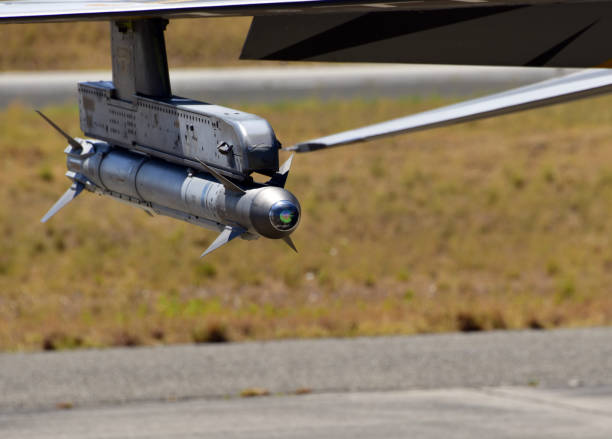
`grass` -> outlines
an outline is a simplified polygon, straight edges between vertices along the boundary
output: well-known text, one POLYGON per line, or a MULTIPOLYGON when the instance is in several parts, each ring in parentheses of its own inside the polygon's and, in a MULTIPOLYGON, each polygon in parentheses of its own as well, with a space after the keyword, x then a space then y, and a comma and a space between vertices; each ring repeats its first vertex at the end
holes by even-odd
MULTIPOLYGON (((293 237, 301 253, 297 256, 278 241, 233 242, 201 261, 197 256, 216 237, 211 232, 164 217, 151 218, 131 207, 86 193, 44 226, 38 220, 67 187, 63 141, 31 110, 15 105, 0 113, 0 232, 3 236, 0 257, 0 350, 29 350, 192 342, 215 342, 278 338, 401 334, 517 328, 548 328, 612 324, 612 202, 611 98, 605 97, 323 152, 296 156, 287 186, 302 200, 303 222, 293 237)), ((446 100, 382 100, 329 102, 309 101, 240 107, 268 118, 285 144, 445 104, 446 100)), ((76 107, 47 108, 47 114, 70 133, 79 134, 76 107)))
MULTIPOLYGON (((1 25, 3 47, 0 53, 0 71, 15 70, 66 70, 89 69, 111 69, 109 22, 80 22, 78 23, 24 24, 1 25)), ((246 61, 239 62, 238 58, 251 21, 250 17, 174 20, 168 25, 166 33, 167 50, 170 67, 196 67, 246 65, 246 61)))

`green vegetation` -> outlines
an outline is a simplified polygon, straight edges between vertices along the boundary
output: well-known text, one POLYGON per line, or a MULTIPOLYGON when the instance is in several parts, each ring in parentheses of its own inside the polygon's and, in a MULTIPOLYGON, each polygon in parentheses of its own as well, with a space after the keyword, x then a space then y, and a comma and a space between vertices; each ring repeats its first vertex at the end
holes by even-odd
MULTIPOLYGON (((612 193, 612 98, 598 98, 565 105, 296 157, 288 186, 303 202, 303 222, 293 237, 301 253, 297 256, 279 241, 237 241, 200 260, 198 255, 216 236, 211 232, 167 218, 151 218, 139 210, 86 193, 44 226, 38 220, 66 188, 63 140, 32 111, 16 105, 0 113, 0 230, 3 236, 0 257, 0 350, 15 350, 189 342, 213 342, 290 337, 348 336, 514 328, 543 328, 612 324, 612 193)), ((436 100, 306 102, 239 106, 268 118, 285 144, 441 105, 447 102, 436 100)), ((74 135, 79 133, 76 107, 48 108, 47 114, 74 135)))

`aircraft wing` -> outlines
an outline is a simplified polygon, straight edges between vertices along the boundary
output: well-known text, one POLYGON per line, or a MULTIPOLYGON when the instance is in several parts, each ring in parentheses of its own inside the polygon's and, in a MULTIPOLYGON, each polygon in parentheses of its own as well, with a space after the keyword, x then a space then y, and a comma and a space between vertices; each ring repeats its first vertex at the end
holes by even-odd
POLYGON ((329 61, 354 62, 390 62, 446 64, 552 66, 567 67, 612 67, 612 40, 608 31, 612 26, 612 0, 298 0, 102 0, 93 2, 81 0, 0 0, 0 23, 21 22, 51 22, 93 20, 112 20, 159 17, 170 19, 192 17, 255 16, 241 56, 246 59, 329 61))
POLYGON ((612 92, 612 69, 589 69, 567 76, 553 79, 507 91, 404 117, 303 142, 285 149, 298 152, 307 152, 366 141, 382 137, 455 124, 461 122, 480 119, 573 100, 595 95, 612 92))
POLYGON ((154 0, 102 0, 93 2, 80 0, 0 0, 0 22, 35 22, 39 21, 52 22, 95 20, 111 20, 127 18, 150 17, 178 18, 191 17, 245 15, 253 15, 257 12, 268 13, 273 11, 286 10, 297 5, 307 5, 326 2, 319 0, 194 0, 190 1, 154 0))
MULTIPOLYGON (((93 2, 81 0, 0 0, 0 22, 25 22, 46 21, 51 22, 134 18, 139 16, 173 18, 217 16, 237 16, 301 15, 308 14, 313 15, 347 13, 368 13, 384 11, 412 11, 458 9, 471 9, 482 6, 525 7, 531 5, 564 4, 584 4, 584 0, 385 0, 220 0, 102 0, 93 2)), ((597 4, 610 0, 595 0, 597 4)))
MULTIPOLYGON (((92 2, 80 0, 1 0, 0 5, 0 21, 6 22, 13 21, 23 22, 42 21, 69 21, 89 19, 96 20, 127 18, 142 16, 151 17, 158 16, 170 18, 241 15, 245 16, 286 14, 291 15, 308 13, 313 14, 353 12, 371 12, 391 8, 402 10, 443 9, 451 7, 469 7, 474 0, 419 0, 405 1, 355 0, 351 1, 333 0, 139 0, 104 0, 92 2)), ((555 0, 490 0, 491 5, 516 5, 553 3, 555 0)), ((565 2, 578 2, 581 0, 561 0, 565 2)))
POLYGON ((279 16, 255 16, 241 56, 244 59, 295 61, 417 63, 438 64, 565 67, 612 67, 612 39, 609 34, 612 27, 612 4, 609 0, 553 3, 533 1, 519 2, 472 1, 467 8, 463 2, 438 2, 425 0, 421 2, 411 2, 413 9, 393 6, 393 2, 375 12, 347 12, 340 8, 333 14, 314 14, 311 10, 298 14, 279 16))

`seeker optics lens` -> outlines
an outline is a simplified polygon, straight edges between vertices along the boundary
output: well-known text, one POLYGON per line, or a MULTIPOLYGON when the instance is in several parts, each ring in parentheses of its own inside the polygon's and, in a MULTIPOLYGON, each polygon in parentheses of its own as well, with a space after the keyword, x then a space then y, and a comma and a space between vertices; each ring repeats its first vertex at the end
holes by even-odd
POLYGON ((291 223, 291 222, 293 218, 292 212, 291 212, 288 210, 284 210, 280 213, 279 217, 282 223, 287 224, 291 223))
POLYGON ((269 214, 270 220, 274 228, 280 231, 285 231, 292 230, 297 225, 299 218, 299 210, 294 204, 288 201, 279 201, 270 208, 269 214))

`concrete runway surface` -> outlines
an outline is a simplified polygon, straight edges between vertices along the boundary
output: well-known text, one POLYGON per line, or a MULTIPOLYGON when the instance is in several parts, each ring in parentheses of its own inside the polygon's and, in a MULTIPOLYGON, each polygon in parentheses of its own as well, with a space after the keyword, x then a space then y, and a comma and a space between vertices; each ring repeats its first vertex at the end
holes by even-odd
MULTIPOLYGON (((199 69, 174 69, 170 72, 173 94, 221 104, 238 104, 242 102, 259 102, 278 101, 311 97, 323 99, 361 97, 370 98, 381 96, 391 97, 412 96, 468 96, 510 88, 570 73, 573 69, 461 66, 402 65, 332 65, 327 64, 310 66, 264 67, 199 69)), ((107 71, 74 71, 70 72, 12 72, 0 73, 0 107, 17 100, 27 105, 40 106, 76 102, 77 81, 111 80, 111 73, 107 71)))
MULTIPOLYGON (((229 438, 400 438, 612 438, 612 327, 575 330, 502 332, 370 338, 287 341, 22 354, 0 354, 0 439, 27 438, 229 438), (246 389, 264 389, 268 396, 249 398, 239 397, 246 389)), ((468 95, 507 88, 568 73, 559 69, 510 69, 471 67, 393 66, 340 66, 269 69, 232 69, 173 71, 174 93, 220 103, 280 100, 314 96, 320 98, 419 95, 468 95)), ((36 106, 75 101, 76 81, 109 79, 109 72, 27 73, 0 74, 0 106, 17 99, 36 106)))
POLYGON ((300 396, 276 396, 222 400, 202 400, 132 404, 116 407, 106 407, 24 414, 0 415, 0 432, 3 439, 32 438, 222 438, 333 438, 337 439, 370 438, 554 438, 609 439, 612 435, 612 398, 602 399, 597 392, 542 391, 530 389, 501 388, 475 390, 471 389, 427 390, 389 392, 316 394, 300 396))
POLYGON ((253 438, 277 437, 292 438, 330 437, 509 438, 543 437, 550 438, 612 438, 612 327, 574 330, 522 331, 346 339, 296 340, 262 342, 40 353, 0 354, 0 438, 163 438, 220 437, 253 438), (246 389, 266 389, 270 395, 245 399, 239 395, 246 389))

